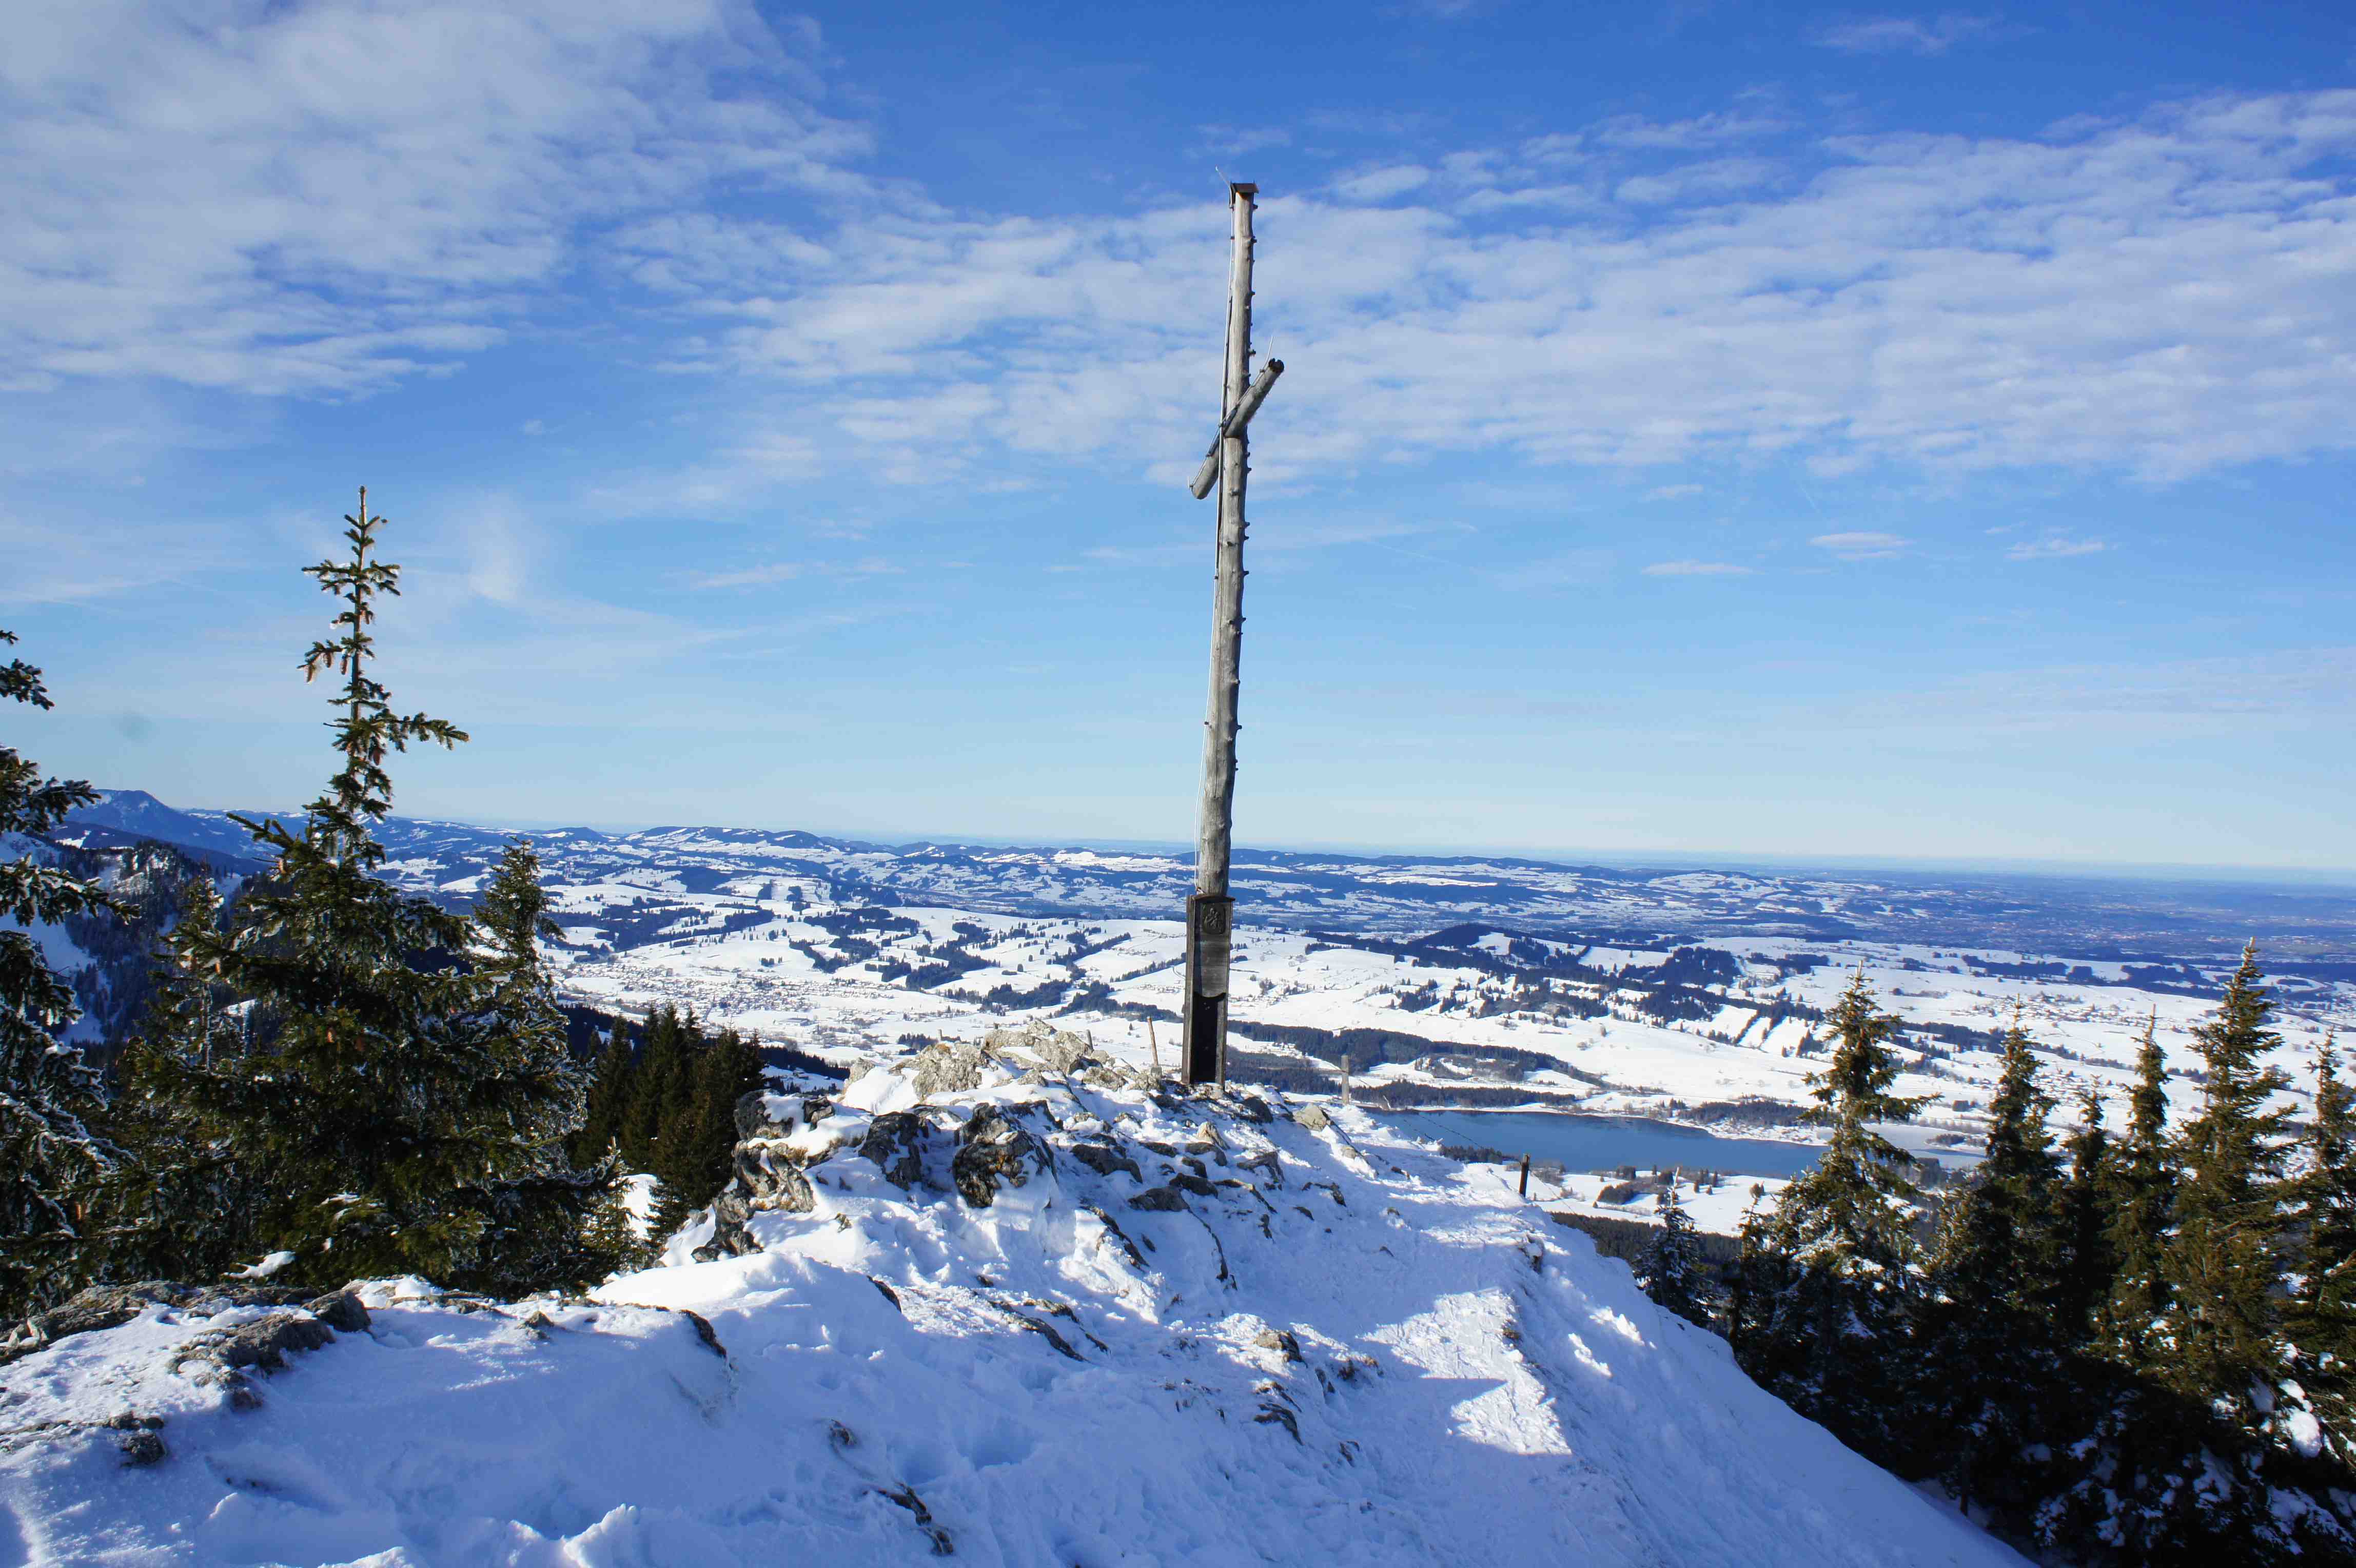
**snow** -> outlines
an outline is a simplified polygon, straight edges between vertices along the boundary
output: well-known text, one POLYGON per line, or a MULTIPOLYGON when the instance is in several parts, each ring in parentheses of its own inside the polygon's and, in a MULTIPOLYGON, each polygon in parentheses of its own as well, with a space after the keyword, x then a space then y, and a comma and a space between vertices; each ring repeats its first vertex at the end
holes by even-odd
POLYGON ((1116 1145, 1145 1176, 1098 1175, 1070 1155, 978 1208, 948 1190, 902 1191, 849 1148, 879 1111, 915 1103, 905 1075, 885 1068, 862 1076, 803 1138, 848 1144, 812 1169, 815 1210, 754 1217, 760 1252, 614 1279, 587 1300, 484 1305, 403 1280, 368 1288, 374 1322, 259 1380, 256 1410, 173 1369, 179 1346, 222 1323, 153 1307, 122 1327, 68 1337, 0 1372, 0 1561, 141 1563, 570 1564, 905 1563, 943 1544, 974 1563, 1747 1564, 1997 1564, 2021 1561, 1749 1384, 1719 1340, 1652 1307, 1628 1275, 1486 1168, 1460 1166, 1347 1109, 1319 1131, 1283 1113, 1262 1126, 1189 1101, 1044 1079, 935 1097, 920 1109, 947 1126, 992 1102, 1063 1149, 1079 1137, 1116 1145), (1177 1168, 1149 1145, 1196 1151, 1216 1191, 1173 1212, 1131 1208, 1127 1199, 1177 1168), (126 1467, 111 1419, 160 1416, 161 1462, 126 1467))
POLYGON ((270 1252, 255 1263, 236 1272, 234 1277, 248 1279, 264 1279, 275 1274, 295 1261, 296 1254, 291 1251, 279 1251, 270 1252))

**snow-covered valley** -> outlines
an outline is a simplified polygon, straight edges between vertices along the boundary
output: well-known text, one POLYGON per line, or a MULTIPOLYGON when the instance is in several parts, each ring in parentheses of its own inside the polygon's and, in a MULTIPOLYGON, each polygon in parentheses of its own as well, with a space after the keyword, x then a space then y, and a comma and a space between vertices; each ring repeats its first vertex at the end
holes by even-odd
MULTIPOLYGON (((1753 1139, 1809 1139, 1800 1121, 1824 1011, 1858 969, 1906 1026, 1902 1093, 1930 1097, 1905 1141, 1923 1154, 1967 1158, 1984 1133, 2001 1033, 2018 1015, 2043 1057, 2045 1086, 2066 1104, 2091 1088, 2119 1121, 2136 1041, 2148 1024, 2169 1053, 2173 1099, 2190 1103, 2189 1031, 2207 1014, 2244 940, 2257 938, 2279 1003, 2280 1067, 2303 1086, 2315 1046, 2329 1029, 2356 1025, 2356 896, 2327 889, 2021 877, 1623 870, 1522 861, 1254 854, 1239 857, 1232 1074, 1238 1081, 1333 1093, 1346 1059, 1355 1097, 1379 1109, 1440 1105, 1656 1118, 1753 1139)), ((674 827, 622 835, 572 829, 534 834, 564 935, 551 954, 569 996, 604 1010, 639 1013, 666 1002, 823 1056, 937 1039, 972 1039, 1001 1025, 1048 1017, 1130 1066, 1173 1062, 1181 983, 1184 860, 1142 852, 856 843, 800 833, 674 827)), ((468 900, 509 835, 464 824, 395 820, 386 826, 394 877, 455 905, 468 900)), ((135 792, 118 792, 75 820, 93 843, 156 836, 224 857, 244 835, 220 813, 179 813, 135 792)))

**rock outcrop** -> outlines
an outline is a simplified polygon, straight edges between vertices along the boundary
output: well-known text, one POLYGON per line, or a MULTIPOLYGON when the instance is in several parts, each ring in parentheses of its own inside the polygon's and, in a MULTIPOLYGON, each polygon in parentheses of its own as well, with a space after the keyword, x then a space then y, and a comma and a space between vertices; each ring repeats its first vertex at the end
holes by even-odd
MULTIPOLYGON (((344 1291, 322 1295, 300 1288, 252 1284, 194 1285, 172 1281, 147 1281, 126 1284, 92 1286, 24 1323, 0 1342, 0 1365, 6 1364, 73 1335, 120 1326, 152 1305, 168 1307, 196 1316, 214 1316, 236 1308, 303 1306, 305 1316, 282 1315, 316 1327, 325 1344, 327 1327, 346 1332, 364 1332, 370 1323, 366 1308, 357 1297, 344 1291)), ((292 1331, 297 1339, 310 1335, 311 1327, 292 1331)), ((264 1363, 269 1369, 283 1364, 283 1357, 264 1363)), ((313 1348, 316 1345, 290 1343, 292 1348, 313 1348)))
POLYGON ((962 1129, 959 1144, 952 1163, 952 1181, 960 1196, 973 1208, 989 1208, 1001 1188, 1024 1187, 1033 1175, 1051 1171, 1054 1161, 1046 1144, 997 1106, 986 1105, 976 1111, 962 1129))

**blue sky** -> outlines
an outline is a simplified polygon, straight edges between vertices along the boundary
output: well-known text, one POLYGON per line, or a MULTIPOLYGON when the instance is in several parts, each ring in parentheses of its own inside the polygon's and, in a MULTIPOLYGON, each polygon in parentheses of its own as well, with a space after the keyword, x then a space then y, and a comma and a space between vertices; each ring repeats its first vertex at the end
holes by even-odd
POLYGON ((37 9, 0 64, 0 612, 59 701, 8 735, 49 768, 197 806, 298 803, 326 771, 320 705, 294 668, 327 608, 303 577, 366 482, 409 588, 384 623, 387 682, 477 738, 398 770, 403 811, 502 822, 712 822, 1032 839, 1190 839, 1207 649, 1211 510, 1183 489, 1215 412, 1227 177, 1262 186, 1258 341, 1289 372, 1256 428, 1238 836, 1292 844, 2356 868, 2350 812, 2356 418, 2356 23, 2341 6, 2125 6, 1908 12, 1736 5, 750 5, 714 0, 537 5, 96 4, 37 9))

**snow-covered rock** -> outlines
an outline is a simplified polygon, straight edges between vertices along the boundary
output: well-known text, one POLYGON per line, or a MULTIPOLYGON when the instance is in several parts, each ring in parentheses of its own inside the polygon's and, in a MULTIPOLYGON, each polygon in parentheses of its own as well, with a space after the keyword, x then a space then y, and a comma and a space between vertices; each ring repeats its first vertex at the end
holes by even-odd
POLYGON ((989 1564, 2000 1564, 2019 1559, 1756 1390, 1716 1339, 1651 1306, 1628 1277, 1483 1168, 1460 1166, 1348 1108, 1297 1121, 1283 1103, 1094 1086, 1084 1072, 977 1070, 973 1087, 918 1096, 906 1061, 866 1072, 813 1122, 793 1097, 768 1096, 739 1130, 807 1184, 809 1203, 744 1208, 742 1252, 618 1277, 587 1298, 492 1305, 394 1281, 362 1288, 369 1325, 289 1359, 249 1410, 190 1372, 190 1347, 281 1308, 237 1307, 206 1316, 163 1301, 32 1351, 0 1374, 0 1561, 128 1563, 611 1564, 901 1563, 938 1552, 989 1564))

